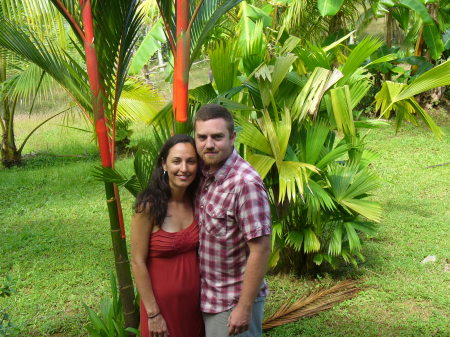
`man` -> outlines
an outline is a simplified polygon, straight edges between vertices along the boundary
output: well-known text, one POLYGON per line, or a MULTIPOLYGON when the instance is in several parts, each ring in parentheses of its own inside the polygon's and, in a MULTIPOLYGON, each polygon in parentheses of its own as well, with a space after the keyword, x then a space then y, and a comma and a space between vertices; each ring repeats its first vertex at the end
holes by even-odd
POLYGON ((200 245, 199 250, 201 278, 201 304, 207 337, 222 337, 234 335, 255 337, 261 335, 264 299, 267 294, 267 287, 263 279, 270 254, 270 241, 271 227, 270 208, 266 191, 259 175, 234 149, 235 132, 233 119, 229 111, 220 105, 209 104, 199 108, 194 121, 196 149, 203 161, 203 178, 200 184, 195 203, 195 215, 200 228, 200 245))

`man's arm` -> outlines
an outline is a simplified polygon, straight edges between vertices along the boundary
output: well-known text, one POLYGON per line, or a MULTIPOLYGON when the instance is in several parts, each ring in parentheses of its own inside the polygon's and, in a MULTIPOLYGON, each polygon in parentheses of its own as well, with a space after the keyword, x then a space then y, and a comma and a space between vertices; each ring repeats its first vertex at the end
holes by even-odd
POLYGON ((264 276, 266 272, 271 248, 271 242, 269 234, 264 236, 255 238, 247 242, 249 249, 249 254, 244 275, 243 284, 238 304, 236 306, 232 311, 228 319, 229 335, 232 335, 244 332, 248 329, 251 317, 252 307, 258 293, 259 293, 264 276))

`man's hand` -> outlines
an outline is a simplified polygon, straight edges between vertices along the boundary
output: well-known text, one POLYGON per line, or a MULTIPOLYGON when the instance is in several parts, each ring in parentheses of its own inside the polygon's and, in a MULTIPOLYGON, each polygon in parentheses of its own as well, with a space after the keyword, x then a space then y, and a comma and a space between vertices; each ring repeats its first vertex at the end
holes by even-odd
POLYGON ((232 311, 228 319, 228 325, 227 323, 229 335, 230 336, 244 332, 248 330, 251 318, 251 307, 247 309, 242 307, 238 304, 232 311))

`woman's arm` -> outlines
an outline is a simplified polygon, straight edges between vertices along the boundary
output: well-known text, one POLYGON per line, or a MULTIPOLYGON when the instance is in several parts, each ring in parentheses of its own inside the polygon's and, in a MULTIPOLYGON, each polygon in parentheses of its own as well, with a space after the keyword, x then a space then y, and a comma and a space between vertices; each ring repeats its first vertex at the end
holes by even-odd
POLYGON ((147 311, 150 336, 152 336, 156 333, 160 336, 165 336, 168 332, 165 320, 160 313, 159 307, 156 301, 153 291, 151 281, 147 267, 148 247, 150 238, 153 228, 148 215, 148 208, 142 212, 133 214, 131 226, 131 242, 132 268, 136 284, 142 301, 147 311))

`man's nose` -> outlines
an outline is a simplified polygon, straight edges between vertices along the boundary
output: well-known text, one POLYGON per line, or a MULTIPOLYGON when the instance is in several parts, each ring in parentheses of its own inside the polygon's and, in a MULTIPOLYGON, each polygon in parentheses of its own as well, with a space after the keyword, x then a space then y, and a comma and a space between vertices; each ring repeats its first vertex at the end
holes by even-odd
POLYGON ((205 143, 206 148, 214 148, 214 143, 213 141, 209 136, 206 140, 206 145, 205 143))

